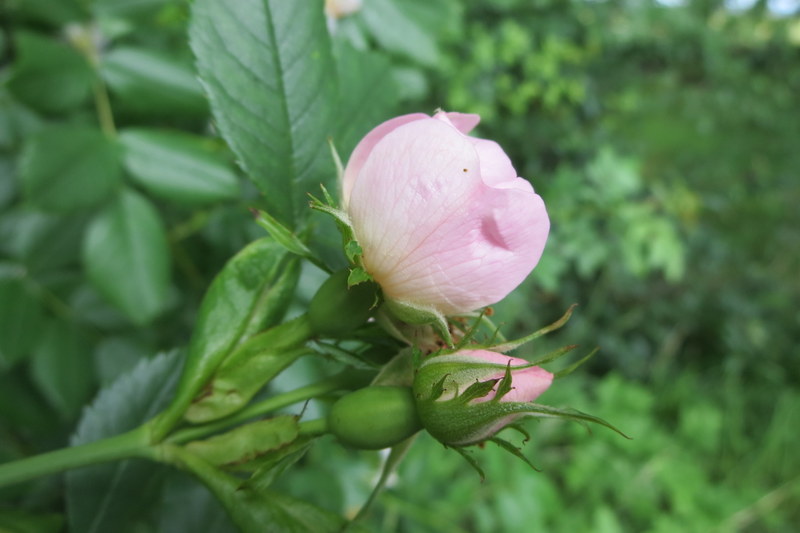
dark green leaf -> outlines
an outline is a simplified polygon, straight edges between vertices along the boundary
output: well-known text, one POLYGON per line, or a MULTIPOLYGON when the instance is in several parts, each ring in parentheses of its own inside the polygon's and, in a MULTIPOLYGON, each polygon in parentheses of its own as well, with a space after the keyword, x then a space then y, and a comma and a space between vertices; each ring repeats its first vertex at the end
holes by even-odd
POLYGON ((138 129, 132 129, 120 133, 120 140, 124 149, 124 163, 127 171, 136 182, 156 196, 182 204, 201 204, 233 199, 239 195, 239 184, 236 175, 225 157, 221 156, 210 139, 178 132, 138 129))
POLYGON ((402 3, 391 0, 372 0, 365 2, 362 12, 364 20, 373 36, 381 46, 390 51, 404 55, 422 64, 429 66, 435 66, 439 60, 439 52, 434 38, 418 24, 416 20, 407 14, 402 3))
POLYGON ((161 497, 161 503, 158 510, 159 533, 187 533, 191 532, 214 533, 238 533, 226 511, 204 485, 198 483, 196 479, 176 470, 168 475, 161 497))
POLYGON ((164 228, 157 211, 145 198, 130 190, 124 190, 117 199, 95 218, 88 229, 83 250, 84 260, 90 279, 103 295, 137 324, 147 323, 162 311, 166 302, 169 279, 169 252, 164 228))
POLYGON ((87 100, 90 93, 94 75, 88 62, 75 50, 63 43, 31 32, 18 32, 15 39, 18 58, 14 65, 12 76, 8 83, 9 89, 18 100, 41 111, 55 113, 62 112, 78 106, 87 100))
POLYGON ((153 16, 162 7, 170 3, 170 0, 94 0, 92 3, 92 11, 100 18, 114 18, 133 19, 145 16, 153 16))
POLYGON ((40 341, 33 355, 31 369, 33 378, 46 398, 61 414, 68 421, 76 418, 85 402, 89 399, 94 381, 94 371, 90 344, 84 334, 75 325, 61 322, 52 322, 40 336, 40 341))
POLYGON ((509 442, 503 439, 496 437, 489 439, 499 446, 524 462, 534 470, 538 472, 540 469, 535 466, 530 461, 521 451, 521 450, 509 442))
POLYGON ((202 480, 228 511, 233 521, 243 533, 262 533, 266 531, 273 533, 337 533, 345 523, 344 518, 327 511, 277 492, 259 488, 218 470, 194 454, 178 451, 177 456, 183 467, 189 470, 202 480))
POLYGON ((337 72, 340 86, 336 128, 333 141, 340 154, 345 158, 352 152, 359 140, 377 125, 391 117, 393 109, 397 101, 397 88, 391 73, 391 64, 386 58, 378 54, 355 49, 349 45, 340 43, 336 48, 337 72))
POLYGON ((63 530, 64 520, 62 516, 57 514, 36 515, 20 511, 4 510, 0 512, 0 532, 7 533, 58 533, 63 530))
POLYGON ((25 271, 20 267, 3 262, 0 266, 0 369, 11 366, 17 361, 28 354, 39 338, 41 325, 43 318, 43 311, 37 297, 26 283, 23 276, 25 271))
POLYGON ((284 247, 269 238, 264 238, 250 244, 231 259, 214 280, 203 299, 192 338, 183 375, 175 401, 164 423, 167 429, 183 414, 200 389, 205 386, 218 367, 235 348, 259 331, 277 323, 283 316, 291 300, 299 275, 299 263, 296 257, 286 251, 284 247))
MULTIPOLYGON (((124 532, 146 507, 157 498, 159 484, 165 470, 158 465, 141 460, 128 460, 120 462, 93 466, 67 472, 66 476, 68 517, 71 531, 86 533, 124 532)), ((173 393, 182 359, 176 352, 143 361, 129 374, 122 377, 110 387, 102 391, 90 408, 86 410, 72 441, 73 446, 120 434, 139 426, 165 407, 173 393)))
POLYGON ((123 108, 139 113, 151 114, 159 116, 202 117, 207 114, 207 105, 194 71, 189 65, 161 52, 142 48, 116 47, 103 57, 101 63, 101 74, 119 103, 123 108))
POLYGON ((52 215, 39 211, 19 208, 10 211, 0 216, 0 250, 24 264, 26 269, 33 274, 59 270, 66 266, 80 263, 80 245, 86 225, 85 216, 72 216, 52 215))
POLYGON ((212 109, 221 131, 252 180, 265 195, 265 202, 270 212, 283 223, 295 229, 307 215, 307 193, 318 189, 318 183, 330 179, 322 173, 326 171, 333 177, 333 165, 329 163, 326 139, 333 131, 333 111, 336 101, 336 76, 321 1, 245 0, 234 2, 219 2, 215 0, 198 0, 193 4, 190 38, 201 76, 211 101, 212 109))
POLYGON ((20 164, 20 176, 27 199, 40 208, 62 212, 95 206, 107 199, 120 186, 121 164, 117 145, 97 129, 83 126, 51 126, 35 134, 26 145, 20 164))
POLYGON ((22 144, 25 138, 41 126, 42 119, 35 113, 15 100, 4 87, 0 87, 0 149, 11 150, 22 144))

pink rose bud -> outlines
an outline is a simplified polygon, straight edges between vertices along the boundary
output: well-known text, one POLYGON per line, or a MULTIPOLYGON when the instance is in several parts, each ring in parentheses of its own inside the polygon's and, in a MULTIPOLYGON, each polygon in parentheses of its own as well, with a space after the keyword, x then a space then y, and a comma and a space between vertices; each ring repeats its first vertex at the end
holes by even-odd
POLYGON ((459 446, 474 444, 490 438, 504 427, 531 412, 530 403, 548 389, 553 379, 553 374, 524 360, 485 350, 463 350, 450 354, 431 357, 423 362, 417 372, 413 386, 419 414, 423 426, 432 435, 445 444, 459 446))
POLYGON ((520 284, 539 261, 549 232, 549 219, 543 202, 526 179, 519 178, 508 157, 496 142, 465 135, 481 120, 477 115, 439 112, 432 118, 423 114, 404 115, 390 120, 373 129, 355 148, 344 172, 342 198, 356 238, 363 249, 364 268, 380 285, 387 300, 445 315, 464 314, 499 301, 520 284))

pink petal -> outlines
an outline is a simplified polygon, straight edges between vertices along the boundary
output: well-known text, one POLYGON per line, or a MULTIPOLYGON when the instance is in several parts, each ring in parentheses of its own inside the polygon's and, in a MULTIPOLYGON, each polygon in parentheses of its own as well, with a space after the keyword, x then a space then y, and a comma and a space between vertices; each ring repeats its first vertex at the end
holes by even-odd
POLYGON ((341 198, 344 207, 347 206, 354 182, 367 158, 376 144, 389 133, 393 131, 400 126, 417 120, 431 118, 423 113, 414 113, 399 116, 384 122, 370 131, 358 144, 351 154, 345 169, 342 185, 341 198))
POLYGON ((447 122, 453 126, 465 135, 475 128, 480 121, 480 116, 476 114, 468 114, 464 113, 439 111, 434 116, 434 118, 447 122))

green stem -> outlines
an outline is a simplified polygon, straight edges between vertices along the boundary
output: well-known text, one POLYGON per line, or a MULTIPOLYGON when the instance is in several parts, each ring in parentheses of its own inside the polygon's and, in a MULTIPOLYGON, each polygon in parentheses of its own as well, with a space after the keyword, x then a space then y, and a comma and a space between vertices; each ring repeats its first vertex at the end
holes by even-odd
POLYGON ((93 85, 95 104, 100 125, 103 132, 110 137, 115 137, 117 133, 109 98, 104 81, 99 78, 99 73, 93 85))
POLYGON ((313 420, 301 422, 299 425, 299 436, 310 437, 318 437, 323 435, 329 433, 327 418, 321 418, 313 420))
POLYGON ((358 373, 346 372, 295 390, 271 397, 247 407, 233 415, 208 424, 179 430, 165 441, 174 444, 183 444, 215 433, 248 420, 297 403, 340 390, 349 389, 364 383, 364 376, 358 373))
POLYGON ((127 433, 94 442, 57 450, 31 457, 0 465, 0 487, 6 486, 30 480, 40 476, 55 474, 65 470, 98 463, 135 457, 152 458, 152 449, 150 445, 149 433, 143 426, 127 433))

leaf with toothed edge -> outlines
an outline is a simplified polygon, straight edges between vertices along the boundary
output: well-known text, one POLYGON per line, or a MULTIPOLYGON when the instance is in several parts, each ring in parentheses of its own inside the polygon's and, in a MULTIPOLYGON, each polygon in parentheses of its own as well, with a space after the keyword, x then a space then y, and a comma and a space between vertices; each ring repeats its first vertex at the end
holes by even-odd
POLYGON ((337 96, 336 70, 325 20, 322 1, 248 0, 221 2, 214 0, 197 0, 193 3, 189 35, 202 83, 209 97, 213 113, 222 135, 232 148, 249 177, 264 194, 264 200, 270 212, 279 220, 291 228, 299 227, 307 215, 306 193, 316 188, 328 175, 333 176, 326 143, 333 130, 337 96))

